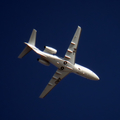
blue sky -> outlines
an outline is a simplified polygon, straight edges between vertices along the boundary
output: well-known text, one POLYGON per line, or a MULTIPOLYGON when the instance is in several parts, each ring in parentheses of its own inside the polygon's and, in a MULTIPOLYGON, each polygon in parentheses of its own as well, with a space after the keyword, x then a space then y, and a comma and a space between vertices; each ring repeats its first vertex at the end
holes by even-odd
POLYGON ((120 59, 120 1, 116 0, 100 0, 102 1, 87 0, 55 1, 56 0, 48 1, 30 1, 22 0, 18 2, 14 0, 10 1, 2 1, 0 3, 0 21, 1 45, 0 49, 1 53, 0 65, 1 67, 0 71, 1 75, 0 86, 0 95, 1 93, 0 102, 0 119, 4 120, 43 120, 80 120, 118 120, 120 119, 119 111, 120 113, 120 74, 119 73, 120 59), (53 75, 57 68, 52 65, 47 67, 37 62, 38 55, 32 51, 22 59, 17 59, 18 56, 25 46, 23 42, 28 41, 33 28, 37 29, 37 37, 36 46, 42 50, 44 50, 44 46, 47 45, 57 49, 58 51, 57 55, 63 57, 68 47, 78 25, 82 26, 82 31, 77 52, 76 62, 91 69, 100 77, 100 81, 91 81, 71 73, 65 78, 43 99, 38 98, 46 85, 53 75))

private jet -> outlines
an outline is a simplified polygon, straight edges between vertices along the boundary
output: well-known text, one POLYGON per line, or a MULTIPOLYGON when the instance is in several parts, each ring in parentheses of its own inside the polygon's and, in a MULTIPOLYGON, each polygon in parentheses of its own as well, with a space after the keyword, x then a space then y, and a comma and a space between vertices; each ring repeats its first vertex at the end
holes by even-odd
POLYGON ((27 42, 23 42, 27 45, 26 46, 19 56, 18 57, 18 58, 22 58, 28 53, 32 50, 36 52, 39 56, 40 54, 40 58, 36 59, 42 64, 48 66, 50 65, 50 63, 54 65, 58 68, 45 88, 39 97, 40 98, 44 98, 59 82, 69 74, 72 73, 74 73, 88 79, 98 81, 99 79, 99 77, 91 70, 83 66, 76 63, 75 64, 76 53, 78 46, 79 40, 81 33, 81 28, 82 27, 78 26, 76 31, 68 48, 64 57, 64 58, 59 57, 55 55, 57 52, 57 50, 53 48, 48 46, 44 46, 44 51, 42 51, 35 46, 36 40, 36 36, 37 32, 34 28, 33 30, 29 40, 27 44, 27 42))

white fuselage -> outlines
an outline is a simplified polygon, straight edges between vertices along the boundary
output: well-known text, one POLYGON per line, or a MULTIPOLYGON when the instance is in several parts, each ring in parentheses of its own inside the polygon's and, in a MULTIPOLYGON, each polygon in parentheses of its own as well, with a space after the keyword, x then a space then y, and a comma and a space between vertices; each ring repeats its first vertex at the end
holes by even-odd
POLYGON ((36 47, 35 46, 28 43, 24 43, 34 50, 37 54, 41 55, 44 59, 48 61, 54 65, 58 68, 63 70, 64 71, 68 71, 72 73, 74 73, 81 76, 86 78, 88 79, 95 80, 99 80, 99 78, 94 72, 87 68, 75 63, 76 64, 71 64, 70 62, 63 59, 55 55, 44 52, 40 50, 36 47))

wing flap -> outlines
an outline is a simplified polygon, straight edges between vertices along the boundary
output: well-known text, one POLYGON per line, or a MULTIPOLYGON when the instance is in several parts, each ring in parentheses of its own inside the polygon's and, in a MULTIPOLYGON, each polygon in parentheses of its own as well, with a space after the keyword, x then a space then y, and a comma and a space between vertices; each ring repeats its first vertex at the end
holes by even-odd
POLYGON ((58 69, 53 76, 43 91, 39 97, 40 98, 44 98, 56 85, 65 77, 69 74, 69 72, 65 72, 62 70, 58 69))

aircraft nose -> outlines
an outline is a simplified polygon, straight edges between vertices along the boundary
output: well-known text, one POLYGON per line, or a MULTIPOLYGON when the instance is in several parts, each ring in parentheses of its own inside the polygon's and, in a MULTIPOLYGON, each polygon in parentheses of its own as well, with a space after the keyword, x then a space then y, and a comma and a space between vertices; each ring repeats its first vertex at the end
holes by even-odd
POLYGON ((96 80, 100 80, 100 79, 96 74, 96 80))
POLYGON ((93 78, 93 80, 100 80, 100 79, 94 72, 92 76, 93 78))

